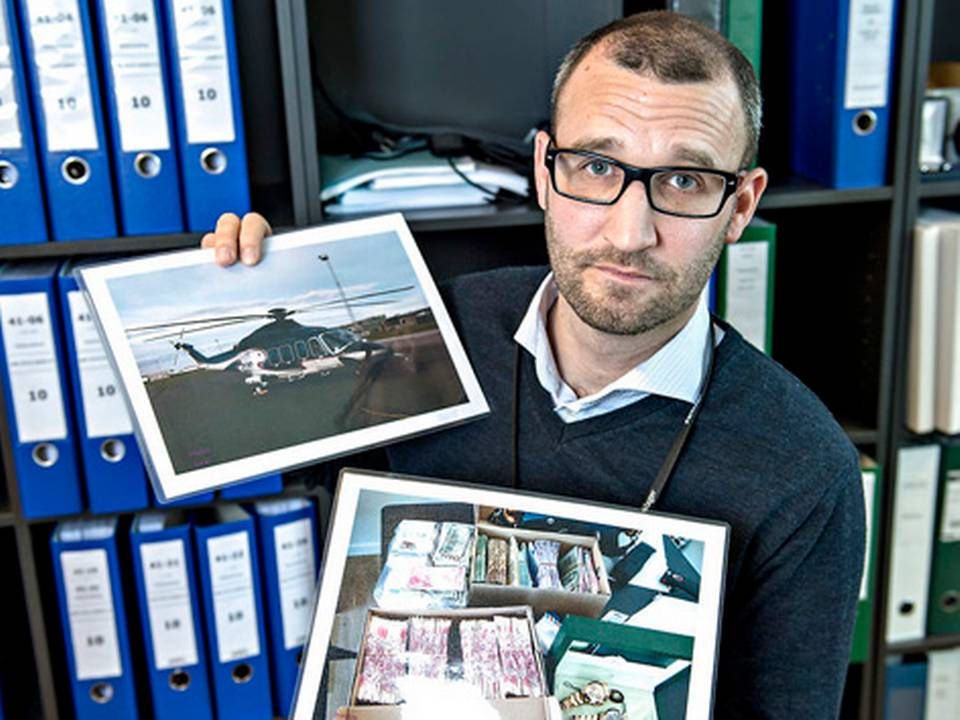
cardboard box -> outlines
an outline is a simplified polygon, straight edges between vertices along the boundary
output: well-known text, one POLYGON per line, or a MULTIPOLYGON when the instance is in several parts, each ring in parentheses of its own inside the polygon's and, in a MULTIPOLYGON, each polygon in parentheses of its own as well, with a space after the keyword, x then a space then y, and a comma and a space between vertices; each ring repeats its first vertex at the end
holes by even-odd
MULTIPOLYGON (((455 622, 471 619, 488 619, 498 616, 524 617, 527 622, 541 686, 545 693, 548 688, 542 655, 537 647, 536 634, 532 609, 527 606, 509 606, 505 607, 478 607, 459 609, 420 611, 394 611, 375 608, 368 609, 358 654, 351 695, 351 706, 337 711, 337 719, 354 718, 358 720, 388 720, 405 718, 402 705, 357 705, 360 677, 364 659, 365 646, 363 640, 367 635, 371 618, 377 616, 382 618, 407 620, 414 617, 433 618, 446 618, 455 622)), ((509 720, 547 720, 553 717, 551 698, 510 698, 485 701, 500 713, 499 717, 509 720)))
POLYGON ((468 606, 529 605, 538 617, 548 610, 564 615, 569 614, 595 618, 600 616, 611 595, 609 581, 596 537, 520 529, 478 522, 469 575, 468 606), (596 593, 494 584, 473 582, 473 568, 476 561, 476 539, 481 533, 490 537, 506 539, 514 536, 518 541, 529 541, 542 539, 560 542, 560 557, 573 546, 589 547, 598 578, 600 591, 596 593))
MULTIPOLYGON (((495 710, 501 720, 550 720, 562 718, 558 703, 554 697, 545 697, 541 698, 511 698, 486 701, 489 708, 495 710)), ((337 709, 336 720, 410 720, 409 713, 405 715, 402 706, 354 706, 337 709)), ((458 713, 449 715, 460 720, 468 720, 475 716, 461 706, 458 713)), ((442 717, 444 712, 441 707, 438 712, 442 717)), ((490 715, 484 714, 480 716, 486 718, 490 715)))

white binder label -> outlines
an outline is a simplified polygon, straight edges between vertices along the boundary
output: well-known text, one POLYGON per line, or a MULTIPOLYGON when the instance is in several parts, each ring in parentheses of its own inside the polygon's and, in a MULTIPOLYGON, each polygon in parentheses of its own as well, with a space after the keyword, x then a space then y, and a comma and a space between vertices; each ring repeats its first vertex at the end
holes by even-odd
POLYGON ((163 82, 157 21, 153 0, 103 0, 104 11, 109 41, 110 66, 120 131, 121 146, 124 153, 145 150, 166 150, 170 148, 166 99, 163 82))
POLYGON ((243 531, 207 539, 207 548, 212 587, 219 662, 223 663, 258 655, 260 651, 252 570, 248 534, 243 531))
POLYGON ((921 717, 925 720, 956 720, 957 710, 960 705, 960 649, 954 649, 933 650, 928 653, 928 667, 926 689, 923 713, 921 717))
POLYGON ((752 344, 764 352, 766 333, 767 301, 767 285, 769 258, 769 244, 765 242, 748 242, 726 246, 727 266, 725 309, 725 320, 736 327, 741 334, 752 344))
POLYGON ((84 415, 88 438, 106 437, 132 433, 132 426, 119 382, 109 362, 90 309, 85 297, 81 291, 72 291, 67 294, 77 356, 76 360, 79 372, 84 415))
POLYGON ((897 479, 894 491, 894 512, 890 566, 887 580, 889 597, 886 628, 887 642, 898 642, 924 637, 930 576, 930 561, 935 531, 934 518, 940 450, 938 444, 901 448, 898 452, 897 479))
POLYGON ((194 665, 198 662, 197 647, 183 541, 175 539, 167 541, 145 543, 140 546, 142 567, 144 575, 151 635, 154 649, 154 663, 157 670, 194 665))
POLYGON ((289 650, 303 645, 310 627, 311 605, 316 579, 313 538, 313 522, 305 518, 274 527, 274 536, 285 649, 289 650))
POLYGON ((60 564, 65 587, 71 638, 76 664, 77 681, 122 676, 122 670, 117 635, 117 628, 106 551, 101 549, 78 551, 64 551, 60 553, 60 564))
POLYGON ((864 558, 859 595, 859 600, 866 600, 869 593, 869 561, 871 554, 873 513, 876 479, 876 471, 869 469, 861 472, 865 509, 865 530, 866 536, 864 558))
POLYGON ((960 542, 960 471, 952 470, 948 471, 943 502, 943 510, 940 534, 940 542, 960 542))
POLYGON ((890 59, 890 49, 893 30, 893 0, 849 0, 849 24, 846 51, 846 81, 844 99, 844 109, 879 108, 887 105, 887 93, 890 59))
POLYGON ((15 31, 9 27, 5 4, 0 3, 0 149, 20 149, 24 145, 19 122, 17 99, 14 87, 14 76, 12 52, 10 41, 10 32, 15 31))
POLYGON ((236 139, 231 99, 232 95, 227 52, 227 45, 222 0, 175 0, 174 5, 175 23, 188 143, 228 143, 236 139))
POLYGON ((98 144, 81 17, 77 0, 25 0, 27 19, 34 47, 34 61, 37 67, 41 97, 46 124, 47 145, 50 151, 97 150, 98 144))
POLYGON ((0 317, 4 344, 19 442, 24 443, 63 439, 67 437, 67 428, 47 294, 42 292, 0 296, 0 317))

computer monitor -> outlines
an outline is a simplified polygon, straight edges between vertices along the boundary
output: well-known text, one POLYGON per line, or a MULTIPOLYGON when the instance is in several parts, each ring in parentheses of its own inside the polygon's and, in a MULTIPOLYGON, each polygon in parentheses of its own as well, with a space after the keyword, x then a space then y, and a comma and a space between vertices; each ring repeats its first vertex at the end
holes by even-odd
POLYGON ((521 143, 532 128, 548 120, 552 78, 561 59, 577 38, 623 15, 623 0, 392 0, 319 0, 308 4, 319 144, 321 153, 343 152, 355 141, 343 116, 399 129, 431 133, 451 131, 488 139, 501 138, 521 143))

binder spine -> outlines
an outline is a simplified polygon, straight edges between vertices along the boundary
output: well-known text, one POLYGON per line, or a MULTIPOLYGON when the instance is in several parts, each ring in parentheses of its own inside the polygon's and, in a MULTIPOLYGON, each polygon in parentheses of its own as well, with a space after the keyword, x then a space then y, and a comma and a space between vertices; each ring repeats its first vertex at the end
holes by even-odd
POLYGON ((119 216, 124 234, 131 235, 183 232, 183 226, 178 161, 173 140, 169 89, 161 40, 162 26, 155 0, 97 0, 97 17, 105 85, 105 112, 110 124, 112 157, 117 189, 119 216))
POLYGON ((250 203, 244 128, 232 7, 229 1, 217 0, 188 4, 164 0, 171 69, 187 228, 195 233, 211 230, 220 214, 228 211, 242 215, 250 210, 250 203))
POLYGON ((4 107, 0 115, 0 217, 4 218, 5 225, 4 232, 0 234, 0 244, 24 244, 45 242, 48 238, 40 174, 24 72, 23 56, 19 40, 15 10, 11 0, 0 0, 0 106, 4 107))
POLYGON ((52 274, 12 278, 10 270, 16 267, 10 265, 0 268, 0 362, 0 373, 10 429, 23 517, 36 518, 77 513, 83 509, 76 456, 71 430, 67 390, 63 370, 63 356, 59 340, 60 328, 52 295, 53 289, 52 274))
POLYGON ((112 183, 105 141, 97 68, 94 56, 89 14, 86 3, 79 0, 19 0, 26 59, 30 70, 33 107, 41 156, 52 238, 56 240, 75 240, 111 237, 117 234, 112 183))

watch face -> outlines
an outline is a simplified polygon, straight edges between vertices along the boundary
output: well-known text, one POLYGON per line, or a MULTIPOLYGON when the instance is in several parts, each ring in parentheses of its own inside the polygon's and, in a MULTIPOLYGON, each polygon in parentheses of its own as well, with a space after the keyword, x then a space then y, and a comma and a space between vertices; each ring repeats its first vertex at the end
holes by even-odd
POLYGON ((588 703, 596 705, 601 704, 606 699, 607 693, 605 685, 598 681, 592 681, 585 685, 582 692, 588 703))
POLYGON ((624 720, 624 715, 622 711, 618 709, 608 709, 600 715, 601 720, 624 720))
POLYGON ((624 696, 619 690, 615 689, 610 689, 608 695, 608 699, 612 702, 616 703, 620 703, 624 702, 624 696))

